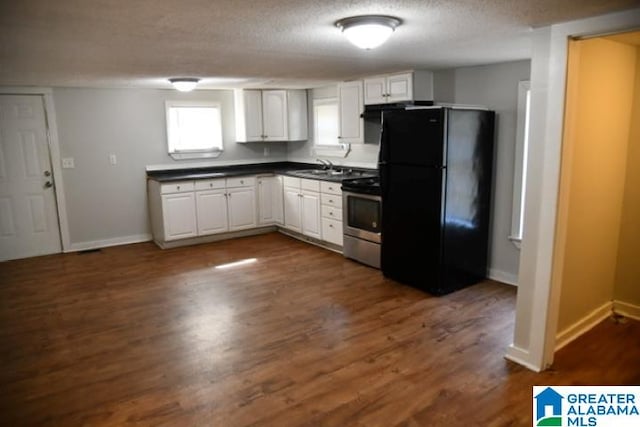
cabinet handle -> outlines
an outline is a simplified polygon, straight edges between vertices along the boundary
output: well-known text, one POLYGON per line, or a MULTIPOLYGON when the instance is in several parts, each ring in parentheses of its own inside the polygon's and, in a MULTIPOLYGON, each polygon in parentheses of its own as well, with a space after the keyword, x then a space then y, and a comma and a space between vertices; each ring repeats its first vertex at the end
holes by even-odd
POLYGON ((177 190, 180 190, 180 186, 176 186, 177 190))

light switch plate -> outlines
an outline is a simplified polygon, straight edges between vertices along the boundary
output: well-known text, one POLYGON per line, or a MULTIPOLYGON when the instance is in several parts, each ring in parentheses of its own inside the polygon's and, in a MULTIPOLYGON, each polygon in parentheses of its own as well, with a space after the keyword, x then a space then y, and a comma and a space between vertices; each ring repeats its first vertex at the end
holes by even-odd
POLYGON ((74 159, 75 158, 69 157, 65 158, 62 158, 62 168, 66 169, 70 169, 75 168, 74 159))

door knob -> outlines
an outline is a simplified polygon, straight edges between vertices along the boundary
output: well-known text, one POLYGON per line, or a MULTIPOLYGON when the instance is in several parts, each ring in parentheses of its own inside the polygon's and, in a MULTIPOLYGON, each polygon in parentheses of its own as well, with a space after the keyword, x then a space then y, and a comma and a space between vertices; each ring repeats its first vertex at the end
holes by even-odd
POLYGON ((51 172, 49 171, 44 171, 44 176, 47 177, 51 176, 51 172))
POLYGON ((52 182, 48 181, 46 183, 45 181, 44 187, 47 188, 51 188, 53 186, 52 182))

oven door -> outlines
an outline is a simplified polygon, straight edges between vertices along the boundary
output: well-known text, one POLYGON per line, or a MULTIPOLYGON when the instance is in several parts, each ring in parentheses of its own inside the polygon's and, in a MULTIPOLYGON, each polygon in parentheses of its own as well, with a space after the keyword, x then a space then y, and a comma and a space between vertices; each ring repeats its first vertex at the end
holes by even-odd
POLYGON ((377 195, 362 194, 343 191, 343 230, 345 235, 356 237, 377 243, 381 243, 381 197, 377 195))

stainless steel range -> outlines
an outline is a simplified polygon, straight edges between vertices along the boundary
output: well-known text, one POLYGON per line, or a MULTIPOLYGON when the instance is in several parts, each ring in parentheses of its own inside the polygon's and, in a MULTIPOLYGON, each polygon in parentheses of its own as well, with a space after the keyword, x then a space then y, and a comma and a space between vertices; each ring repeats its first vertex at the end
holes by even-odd
POLYGON ((381 230, 381 222, 382 204, 380 192, 379 177, 371 177, 346 180, 342 181, 343 199, 343 231, 344 235, 343 252, 344 256, 376 268, 380 268, 381 230))

